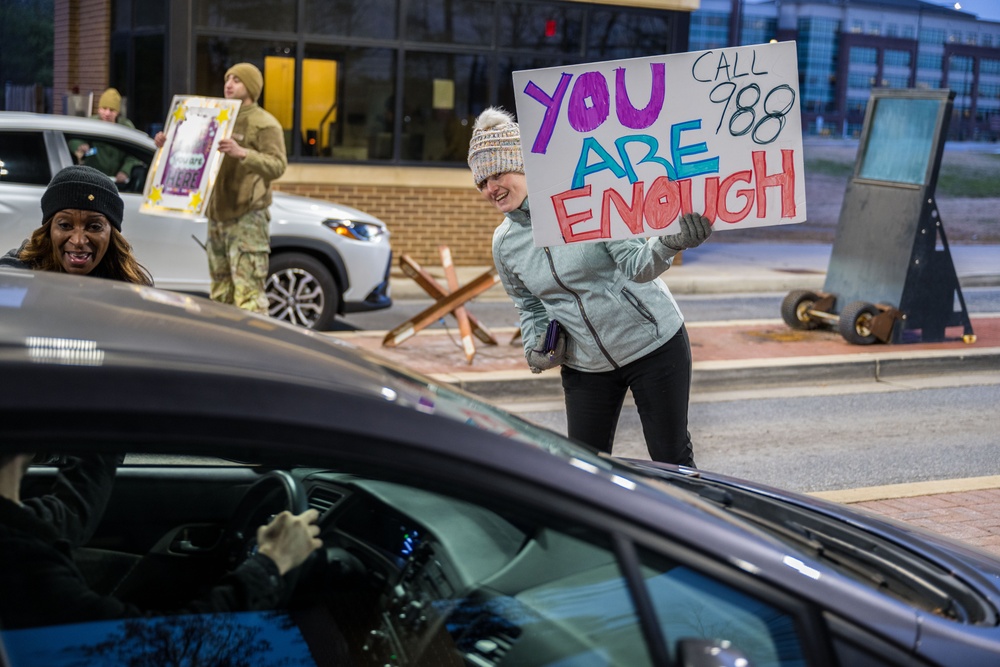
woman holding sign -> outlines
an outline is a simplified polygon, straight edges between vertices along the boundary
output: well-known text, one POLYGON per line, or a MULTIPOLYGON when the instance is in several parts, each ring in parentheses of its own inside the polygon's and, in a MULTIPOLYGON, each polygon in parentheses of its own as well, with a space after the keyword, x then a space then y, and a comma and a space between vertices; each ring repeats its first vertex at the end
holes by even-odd
POLYGON ((651 460, 695 466, 687 419, 692 365, 690 347, 681 313, 665 284, 659 278, 679 251, 701 245, 713 231, 708 219, 696 213, 682 214, 675 234, 654 238, 571 244, 542 248, 534 246, 519 130, 511 115, 499 108, 488 108, 476 120, 468 158, 475 182, 483 196, 506 216, 493 237, 493 256, 503 285, 519 311, 522 337, 528 366, 537 373, 560 365, 570 437, 610 454, 626 391, 632 390, 651 460))

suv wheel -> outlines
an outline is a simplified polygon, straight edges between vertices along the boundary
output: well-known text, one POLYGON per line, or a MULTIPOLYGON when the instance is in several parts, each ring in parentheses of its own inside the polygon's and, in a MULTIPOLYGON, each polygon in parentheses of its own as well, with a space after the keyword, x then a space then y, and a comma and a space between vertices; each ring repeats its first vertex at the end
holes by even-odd
POLYGON ((292 252, 272 255, 270 261, 270 272, 266 285, 270 317, 315 330, 325 330, 331 325, 338 309, 339 293, 337 286, 330 272, 321 262, 306 254, 292 252))

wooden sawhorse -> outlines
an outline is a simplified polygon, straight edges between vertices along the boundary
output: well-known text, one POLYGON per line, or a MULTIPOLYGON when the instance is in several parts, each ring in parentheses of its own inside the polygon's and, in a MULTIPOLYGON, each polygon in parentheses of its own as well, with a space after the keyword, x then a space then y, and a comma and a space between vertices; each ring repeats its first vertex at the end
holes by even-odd
POLYGON ((442 288, 434 277, 424 270, 416 261, 404 254, 400 256, 400 266, 404 274, 411 278, 436 301, 433 305, 396 327, 385 336, 382 344, 386 347, 395 347, 447 314, 452 314, 458 322, 466 359, 471 364, 476 351, 472 339, 473 335, 486 344, 497 345, 497 340, 488 328, 466 310, 464 304, 491 288, 500 281, 497 271, 493 268, 477 277, 463 287, 459 287, 457 277, 448 246, 440 246, 442 262, 449 289, 442 288))

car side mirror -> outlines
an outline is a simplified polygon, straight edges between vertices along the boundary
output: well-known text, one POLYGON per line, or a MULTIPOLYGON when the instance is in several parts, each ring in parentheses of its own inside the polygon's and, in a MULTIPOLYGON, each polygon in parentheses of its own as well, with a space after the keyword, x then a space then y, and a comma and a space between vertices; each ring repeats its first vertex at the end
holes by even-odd
POLYGON ((681 667, 752 667, 752 663, 740 649, 734 646, 729 641, 697 638, 681 638, 676 643, 678 663, 681 667))

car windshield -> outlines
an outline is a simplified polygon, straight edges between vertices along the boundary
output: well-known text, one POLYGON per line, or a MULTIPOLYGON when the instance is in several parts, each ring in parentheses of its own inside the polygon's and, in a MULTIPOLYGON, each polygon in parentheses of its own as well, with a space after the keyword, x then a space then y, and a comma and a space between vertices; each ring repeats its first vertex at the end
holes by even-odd
POLYGON ((390 367, 386 369, 398 380, 406 384, 418 386, 421 392, 415 407, 420 411, 441 416, 542 449, 567 460, 577 460, 604 470, 615 469, 614 463, 594 450, 568 439, 563 435, 520 418, 471 394, 438 384, 432 384, 400 367, 390 367))

